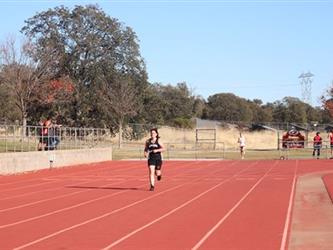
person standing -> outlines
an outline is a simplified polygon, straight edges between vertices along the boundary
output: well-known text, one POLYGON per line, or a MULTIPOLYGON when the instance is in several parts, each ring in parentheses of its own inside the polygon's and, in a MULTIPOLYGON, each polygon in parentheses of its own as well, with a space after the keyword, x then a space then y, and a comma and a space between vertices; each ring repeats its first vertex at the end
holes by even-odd
POLYGON ((144 155, 148 160, 149 175, 150 187, 150 191, 154 191, 155 183, 155 175, 157 176, 157 180, 160 181, 162 177, 161 169, 162 165, 162 154, 160 154, 164 151, 165 147, 164 146, 159 139, 159 134, 157 128, 152 128, 150 131, 150 135, 151 137, 147 140, 145 144, 144 155))
POLYGON ((319 159, 320 155, 320 150, 322 146, 322 139, 320 135, 320 132, 317 132, 315 137, 313 139, 313 154, 312 154, 314 158, 316 151, 317 153, 317 159, 319 159))
POLYGON ((241 132, 240 134, 240 138, 239 136, 238 140, 240 151, 241 159, 244 159, 245 155, 245 138, 242 134, 241 132))
POLYGON ((48 150, 49 142, 49 130, 52 125, 51 117, 49 115, 46 120, 42 121, 39 122, 40 128, 39 126, 40 134, 40 135, 38 147, 38 151, 48 150))
POLYGON ((330 159, 332 159, 333 157, 333 129, 331 130, 330 131, 328 135, 328 137, 330 144, 330 155, 331 153, 330 159))

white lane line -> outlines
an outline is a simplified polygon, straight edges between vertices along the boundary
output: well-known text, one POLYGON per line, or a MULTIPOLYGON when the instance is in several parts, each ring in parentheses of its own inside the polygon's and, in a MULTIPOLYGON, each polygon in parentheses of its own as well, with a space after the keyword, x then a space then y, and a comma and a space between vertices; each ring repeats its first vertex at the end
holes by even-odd
MULTIPOLYGON (((2 209, 0 209, 0 213, 8 211, 25 207, 37 204, 48 201, 69 196, 80 193, 85 192, 92 191, 90 190, 82 190, 84 191, 79 191, 68 194, 57 196, 51 198, 40 200, 33 202, 23 204, 18 206, 2 209)), ((105 180, 111 181, 109 180, 117 181, 115 180, 122 181, 123 182, 112 183, 113 185, 115 184, 119 184, 124 183, 129 180, 114 179, 110 178, 105 180)), ((95 182, 95 180, 93 181, 90 180, 85 182, 79 183, 79 185, 95 182)), ((101 186, 101 187, 105 187, 111 184, 109 184, 101 186)), ((38 191, 39 192, 45 192, 45 190, 46 189, 38 191)), ((140 181, 145 180, 146 182, 146 178, 142 179, 140 179, 140 181)), ((55 188, 58 189, 63 189, 63 187, 59 188, 55 188)), ((47 189, 50 190, 55 190, 54 188, 52 189, 47 189)), ((104 176, 103 178, 105 178, 104 176)), ((33 193, 35 193, 34 191, 33 193)))
POLYGON ((211 191, 217 188, 223 184, 234 178, 249 168, 257 163, 256 161, 255 163, 253 163, 245 169, 244 169, 237 173, 226 179, 222 182, 212 187, 198 195, 172 210, 158 218, 143 226, 135 230, 128 234, 113 242, 107 246, 102 249, 103 250, 111 249, 113 247, 135 234, 141 231, 155 223, 174 213, 180 209, 191 203, 211 191))
MULTIPOLYGON (((5 183, 0 183, 0 186, 4 186, 8 185, 6 186, 15 185, 21 185, 21 186, 25 184, 23 183, 28 183, 37 181, 40 180, 36 178, 34 179, 28 179, 20 181, 9 182, 5 183)), ((41 179, 43 179, 42 177, 41 179)))
MULTIPOLYGON (((0 198, 0 201, 6 200, 10 200, 16 198, 23 197, 40 193, 47 191, 51 191, 63 189, 63 187, 55 187, 57 188, 41 189, 37 191, 34 191, 17 195, 11 196, 4 198, 0 198)), ((70 178, 68 178, 65 176, 67 179, 62 181, 69 181, 71 176, 67 176, 70 178)), ((97 181, 95 180, 91 180, 86 183, 90 182, 97 181)), ((53 185, 57 185, 57 181, 53 181, 56 183, 53 185)), ((117 169, 120 170, 124 170, 122 169, 117 169)), ((131 170, 129 169, 125 168, 128 170, 131 170)), ((59 180, 58 183, 60 182, 59 180)), ((48 183, 50 183, 49 181, 48 183)), ((23 188, 25 188, 24 186, 23 188)))
MULTIPOLYGON (((9 200, 15 199, 15 198, 28 196, 40 193, 43 193, 47 191, 52 191, 59 190, 65 188, 63 186, 59 187, 46 189, 39 189, 41 190, 25 193, 18 195, 13 196, 0 199, 0 201, 9 200)), ((95 181, 90 181, 86 182, 81 182, 77 184, 79 185, 87 183, 92 182, 94 182, 95 181)), ((64 185, 68 185, 73 184, 72 182, 67 184, 65 182, 64 185)), ((54 184, 57 185, 59 184, 54 184)))
MULTIPOLYGON (((36 240, 17 247, 18 248, 14 248, 14 250, 18 250, 35 244, 37 243, 53 237, 60 234, 71 230, 76 228, 87 224, 111 215, 113 214, 121 211, 148 200, 158 196, 169 191, 171 191, 187 184, 191 184, 195 181, 193 179, 192 181, 184 183, 172 188, 168 189, 156 194, 144 199, 135 202, 120 208, 104 214, 100 216, 92 218, 92 219, 81 222, 83 223, 76 224, 70 227, 68 227, 43 237, 36 240)), ((223 168, 217 170, 210 174, 214 174, 223 170, 225 169, 223 168)), ((243 172, 251 166, 256 164, 258 162, 256 162, 252 164, 245 169, 239 172, 243 172)), ((129 191, 127 190, 119 192, 117 194, 129 191)), ((188 172, 195 172, 198 170, 196 169, 188 172)), ((233 163, 229 165, 234 165, 238 162, 233 162, 235 163, 233 163)), ((199 180, 203 177, 200 177, 195 180, 199 180)), ((207 165, 213 165, 213 163, 209 164, 207 165)), ((175 176, 178 176, 182 174, 179 174, 175 176)))
POLYGON ((34 202, 27 203, 20 205, 8 208, 2 209, 0 209, 0 213, 3 212, 5 212, 13 210, 30 206, 34 205, 48 201, 49 201, 53 200, 70 196, 80 193, 88 191, 89 190, 84 190, 82 191, 77 191, 69 194, 61 195, 46 199, 39 200, 34 202))
POLYGON ((172 214, 189 204, 198 199, 209 192, 217 188, 226 182, 227 180, 223 182, 222 182, 203 192, 179 206, 160 217, 141 227, 135 230, 119 239, 115 241, 109 245, 103 248, 102 250, 107 250, 111 248, 135 234, 144 229, 159 221, 172 214))
MULTIPOLYGON (((73 172, 66 174, 61 174, 52 176, 51 178, 70 178, 73 176, 81 176, 76 174, 78 174, 82 173, 86 174, 88 172, 96 173, 100 173, 105 171, 109 172, 120 171, 125 169, 123 168, 126 167, 125 170, 129 170, 135 166, 136 165, 135 163, 127 164, 123 166, 114 166, 112 167, 118 167, 116 169, 112 168, 109 166, 100 166, 98 165, 103 165, 106 163, 100 163, 98 164, 94 163, 92 164, 79 164, 71 167, 71 169, 77 167, 78 171, 73 172), (89 167, 91 169, 79 169, 79 165, 80 167, 82 165, 85 167, 89 167), (91 167, 97 166, 97 169, 91 167)), ((19 181, 16 181, 8 183, 0 183, 0 185, 20 185, 20 189, 26 188, 27 187, 32 185, 22 186, 21 184, 24 182, 28 182, 42 180, 48 177, 43 177, 39 176, 37 177, 32 179, 19 181)), ((1 189, 1 192, 7 191, 13 189, 1 189)))
POLYGON ((258 179, 256 178, 251 178, 245 177, 247 178, 240 178, 242 177, 234 179, 237 181, 252 181, 258 179))
MULTIPOLYGON (((86 190, 77 191, 70 193, 69 193, 62 195, 55 196, 51 198, 44 199, 28 203, 26 203, 16 206, 3 209, 0 209, 0 213, 26 207, 49 201, 57 199, 75 195, 81 193, 94 191, 91 189, 89 189, 88 186, 86 190)), ((126 181, 121 181, 123 182, 117 182, 111 184, 113 185, 118 185, 124 183, 126 183, 126 181)), ((110 186, 110 183, 98 187, 102 189, 106 187, 110 186)), ((94 181, 88 181, 90 182, 85 182, 77 184, 77 186, 80 185, 87 184, 92 182, 94 181)), ((83 187, 84 189, 84 186, 83 187)))
MULTIPOLYGON (((1 229, 13 226, 31 221, 45 217, 52 215, 69 210, 75 208, 92 203, 96 201, 108 198, 125 192, 127 192, 130 190, 125 190, 118 192, 107 195, 106 195, 93 199, 83 202, 67 207, 60 209, 47 213, 37 216, 22 220, 7 224, 1 225, 0 224, 0 229, 1 229)), ((138 187, 141 187, 145 185, 142 185, 138 187)))
MULTIPOLYGON (((48 181, 41 183, 40 182, 36 184, 29 185, 17 187, 16 188, 4 189, 1 190, 1 194, 6 194, 6 192, 11 191, 26 189, 27 188, 39 186, 51 184, 58 182, 61 182, 58 180, 54 180, 52 181, 48 181)), ((63 181, 65 180, 60 180, 63 181)))
POLYGON ((285 250, 287 245, 287 241, 289 228, 290 224, 291 214, 293 202, 296 185, 297 175, 297 171, 299 162, 300 161, 296 160, 296 164, 295 168, 293 181, 292 185, 292 189, 290 195, 289 202, 286 219, 284 228, 283 235, 281 243, 280 250, 285 250))
MULTIPOLYGON (((43 214, 38 216, 32 217, 22 220, 7 224, 1 225, 0 224, 0 229, 9 227, 24 223, 38 219, 52 215, 69 210, 75 208, 92 203, 96 201, 97 201, 111 197, 122 193, 130 191, 128 190, 125 190, 118 192, 103 196, 90 200, 76 204, 77 205, 74 205, 60 209, 47 213, 43 214)), ((141 185, 138 187, 142 187, 146 185, 144 184, 145 185, 141 185)))
POLYGON ((224 217, 219 220, 217 224, 210 229, 192 249, 192 250, 196 250, 200 248, 203 243, 209 238, 220 225, 234 212, 239 206, 249 195, 262 181, 268 174, 277 164, 277 162, 275 162, 273 166, 259 179, 245 195, 232 207, 224 217))
POLYGON ((55 232, 46 236, 17 247, 12 250, 19 250, 45 240, 48 239, 65 232, 76 228, 84 225, 101 219, 111 215, 115 213, 119 212, 131 207, 160 195, 178 188, 186 184, 182 184, 163 191, 148 197, 132 203, 123 207, 120 208, 104 214, 82 222, 55 232))

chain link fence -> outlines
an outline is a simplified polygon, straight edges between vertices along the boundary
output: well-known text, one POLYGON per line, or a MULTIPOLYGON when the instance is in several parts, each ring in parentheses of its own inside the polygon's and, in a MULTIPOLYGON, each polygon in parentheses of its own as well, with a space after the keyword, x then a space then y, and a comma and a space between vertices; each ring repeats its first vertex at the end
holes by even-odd
POLYGON ((106 129, 92 128, 80 128, 56 126, 48 128, 41 126, 25 126, 25 127, 17 125, 0 125, 0 152, 22 152, 42 150, 53 150, 57 149, 61 150, 76 149, 103 147, 111 147, 111 135, 110 130, 106 129))
POLYGON ((279 158, 282 159, 313 159, 317 158, 322 159, 331 159, 333 155, 333 149, 331 146, 331 142, 328 140, 322 140, 321 144, 315 147, 313 141, 297 141, 296 145, 295 142, 291 141, 287 141, 279 140, 281 146, 279 152, 279 158), (302 145, 304 146, 299 146, 302 145))
MULTIPOLYGON (((156 126, 149 124, 128 124, 124 128, 120 144, 118 131, 110 131, 109 129, 64 127, 56 126, 49 128, 38 126, 0 125, 0 152, 22 152, 42 150, 52 150, 56 149, 60 150, 105 147, 113 147, 113 159, 143 159, 143 155, 144 143, 150 136, 149 132, 151 128, 156 126), (43 129, 48 129, 47 135, 43 134, 43 129)), ((157 126, 161 136, 161 140, 167 148, 163 155, 165 159, 240 159, 239 148, 237 142, 237 138, 239 129, 232 127, 217 127, 214 136, 214 140, 198 140, 198 132, 196 128, 190 129, 186 129, 163 126, 157 126)), ((273 159, 312 158, 312 154, 313 146, 312 139, 314 131, 327 131, 331 129, 333 125, 327 124, 309 124, 305 127, 309 130, 303 130, 305 136, 304 147, 296 149, 290 146, 286 147, 283 146, 282 137, 289 129, 302 127, 300 124, 290 123, 268 123, 264 126, 271 126, 280 129, 275 131, 271 130, 265 130, 266 132, 254 132, 249 129, 245 132, 246 142, 246 159, 273 159)), ((323 133, 323 142, 321 150, 321 158, 331 158, 331 148, 330 143, 323 133)))

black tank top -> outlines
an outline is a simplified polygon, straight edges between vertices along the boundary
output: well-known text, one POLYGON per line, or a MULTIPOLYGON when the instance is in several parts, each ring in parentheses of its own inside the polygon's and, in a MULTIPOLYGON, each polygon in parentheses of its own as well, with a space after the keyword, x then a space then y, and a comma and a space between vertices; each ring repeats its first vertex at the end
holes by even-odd
POLYGON ((153 143, 151 138, 146 141, 145 151, 148 152, 149 152, 149 159, 161 159, 161 152, 152 153, 154 152, 151 152, 155 149, 160 149, 161 147, 158 141, 158 139, 153 143))

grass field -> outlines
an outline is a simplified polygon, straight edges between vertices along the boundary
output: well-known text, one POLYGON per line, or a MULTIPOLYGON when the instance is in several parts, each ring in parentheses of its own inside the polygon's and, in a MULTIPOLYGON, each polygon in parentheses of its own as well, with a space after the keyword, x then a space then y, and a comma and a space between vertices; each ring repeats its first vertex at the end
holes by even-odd
MULTIPOLYGON (((195 130, 166 127, 161 127, 159 130, 161 136, 161 140, 165 145, 167 149, 164 153, 164 159, 240 159, 239 146, 237 140, 240 130, 233 128, 216 128, 216 138, 215 142, 210 140, 196 142, 196 135, 195 130)), ((278 150, 278 139, 284 132, 266 131, 241 131, 246 139, 246 152, 245 159, 280 159, 281 156, 291 159, 296 158, 312 158, 311 142, 308 149, 288 150, 278 150)), ((149 133, 141 139, 134 141, 123 141, 122 148, 118 149, 118 144, 117 135, 110 140, 98 141, 87 138, 87 140, 73 140, 62 138, 60 143, 58 149, 73 149, 103 147, 113 147, 113 159, 117 160, 122 159, 143 159, 143 147, 145 140, 149 137, 149 133)), ((37 150, 38 141, 38 137, 25 137, 23 141, 17 136, 8 139, 0 138, 0 152, 25 152, 37 150)), ((331 153, 327 146, 327 142, 324 142, 324 147, 322 150, 321 158, 329 158, 331 153)), ((202 138, 208 138, 212 136, 211 132, 206 132, 209 134, 203 134, 198 137, 202 138)), ((308 138, 312 138, 313 134, 309 133, 308 138)), ((326 139, 323 133, 324 140, 326 139)))
MULTIPOLYGON (((37 139, 33 140, 26 140, 22 141, 18 139, 12 140, 14 139, 10 140, 0 140, 0 153, 9 152, 22 152, 37 151, 38 147, 38 141, 37 139)), ((103 142, 98 142, 90 140, 91 141, 82 141, 76 140, 78 141, 68 140, 62 140, 58 146, 58 149, 61 150, 80 149, 84 148, 105 147, 111 146, 111 143, 103 142)))
POLYGON ((1 141, 0 142, 0 153, 9 152, 21 152, 36 151, 37 147, 37 143, 36 143, 33 141, 22 142, 18 141, 7 141, 3 140, 1 141))
MULTIPOLYGON (((163 154, 163 159, 216 159, 235 160, 240 159, 240 155, 239 151, 233 150, 199 150, 201 149, 193 150, 173 150, 167 149, 163 154)), ((279 150, 275 149, 267 150, 247 150, 245 156, 245 160, 272 159, 312 159, 312 148, 305 148, 303 149, 299 149, 279 150)), ((113 148, 113 160, 132 159, 144 159, 143 154, 143 148, 113 148)), ((324 148, 321 150, 321 154, 320 158, 325 159, 330 157, 330 150, 324 148)))
MULTIPOLYGON (((163 155, 164 159, 224 159, 235 160, 240 159, 240 154, 237 148, 225 148, 223 144, 217 144, 217 147, 214 149, 205 145, 198 147, 194 144, 185 144, 166 144, 167 148, 163 155)), ((264 159, 279 159, 282 157, 286 159, 312 159, 312 148, 305 148, 303 149, 291 149, 287 150, 267 149, 247 149, 246 151, 245 160, 264 159)), ((130 144, 132 145, 125 144, 120 150, 117 145, 113 145, 113 160, 134 159, 144 159, 143 152, 143 146, 140 144, 130 144)), ((20 143, 22 142, 10 142, 0 141, 0 153, 9 152, 21 152, 36 151, 37 147, 37 142, 31 141, 20 143)), ((70 143, 62 142, 60 149, 72 149, 85 148, 89 146, 84 144, 78 145, 71 145, 70 143)), ((331 158, 331 153, 329 148, 323 147, 322 149, 320 158, 331 158)))

